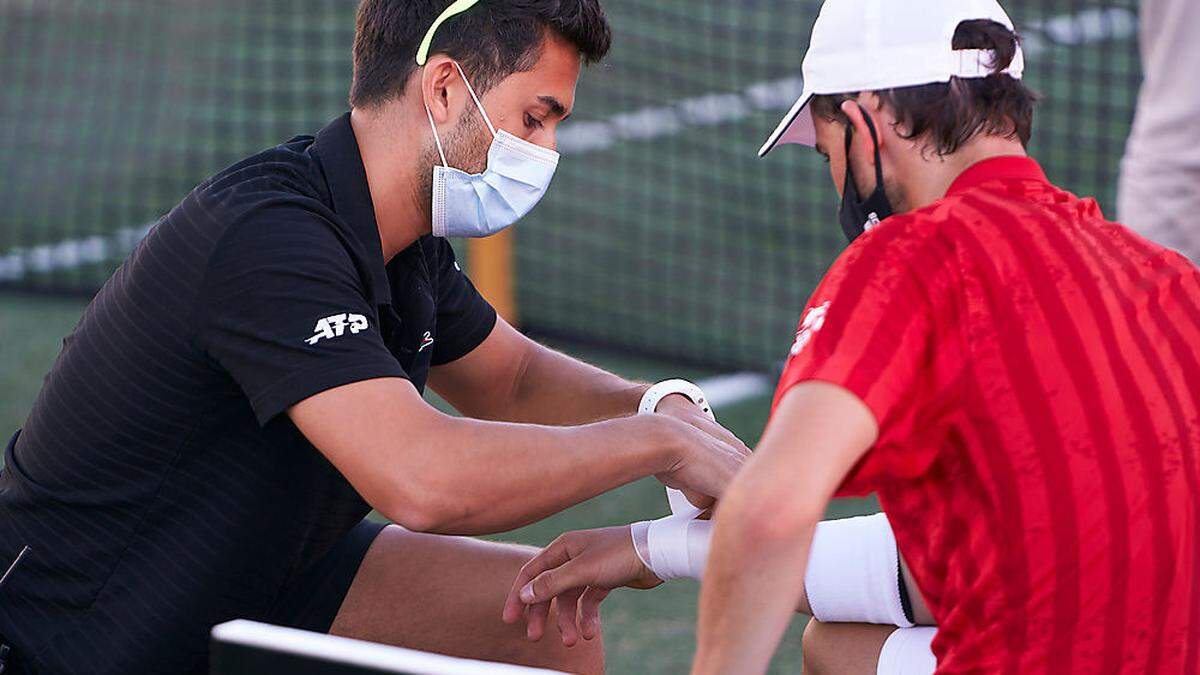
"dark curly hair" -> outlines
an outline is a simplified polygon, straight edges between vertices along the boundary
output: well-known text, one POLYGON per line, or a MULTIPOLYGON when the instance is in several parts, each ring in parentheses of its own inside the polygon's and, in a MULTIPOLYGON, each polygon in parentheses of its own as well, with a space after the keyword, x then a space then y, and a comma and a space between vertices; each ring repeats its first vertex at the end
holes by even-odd
MULTIPOLYGON (((1020 41, 1019 36, 1002 24, 989 20, 965 21, 957 27, 952 45, 955 50, 977 49, 993 50, 996 56, 991 75, 985 78, 970 79, 954 78, 949 82, 875 91, 883 103, 894 111, 906 139, 928 138, 927 146, 939 155, 950 155, 979 134, 1017 138, 1026 146, 1031 138, 1034 108, 1040 97, 1021 81, 1003 73, 1013 63, 1020 41)), ((811 104, 813 114, 829 121, 849 122, 839 107, 844 101, 857 97, 860 91, 840 94, 815 96, 811 104)))

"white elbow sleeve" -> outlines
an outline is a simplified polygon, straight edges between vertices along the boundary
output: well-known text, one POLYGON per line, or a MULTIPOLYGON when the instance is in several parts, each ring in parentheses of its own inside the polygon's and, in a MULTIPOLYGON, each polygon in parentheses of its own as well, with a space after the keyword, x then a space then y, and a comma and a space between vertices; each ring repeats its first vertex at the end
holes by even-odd
POLYGON ((822 522, 817 525, 809 557, 805 581, 806 592, 814 618, 824 622, 847 622, 880 624, 910 627, 914 625, 906 616, 900 590, 899 554, 892 530, 885 515, 880 513, 870 516, 822 522))

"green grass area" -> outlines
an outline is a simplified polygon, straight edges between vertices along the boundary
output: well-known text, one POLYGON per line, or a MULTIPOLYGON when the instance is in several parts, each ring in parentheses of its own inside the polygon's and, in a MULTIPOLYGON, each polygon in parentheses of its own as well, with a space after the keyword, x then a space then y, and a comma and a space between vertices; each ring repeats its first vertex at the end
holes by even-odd
MULTIPOLYGON (((650 591, 618 591, 605 602, 604 625, 611 673, 674 673, 687 671, 694 645, 698 586, 690 582, 674 582, 650 591)), ((22 423, 65 336, 73 328, 84 306, 80 301, 0 294, 0 435, 6 436, 22 423)), ((599 497, 531 526, 493 538, 542 546, 565 531, 628 523, 664 515, 667 510, 663 488, 654 480, 644 480, 599 497)), ((652 381, 674 375, 700 379, 713 373, 696 368, 679 368, 660 361, 608 353, 567 349, 590 361, 629 377, 652 381)), ((754 443, 765 423, 769 402, 765 397, 716 410, 721 421, 749 443, 754 443)), ((785 640, 772 672, 792 673, 799 672, 800 638, 804 617, 798 616, 785 640)), ((873 511, 874 505, 870 500, 844 500, 831 505, 831 515, 840 516, 873 511)))
POLYGON ((77 300, 27 296, 0 295, 0 435, 5 443, 16 428, 22 425, 49 369, 62 346, 62 339, 75 327, 85 304, 77 300))

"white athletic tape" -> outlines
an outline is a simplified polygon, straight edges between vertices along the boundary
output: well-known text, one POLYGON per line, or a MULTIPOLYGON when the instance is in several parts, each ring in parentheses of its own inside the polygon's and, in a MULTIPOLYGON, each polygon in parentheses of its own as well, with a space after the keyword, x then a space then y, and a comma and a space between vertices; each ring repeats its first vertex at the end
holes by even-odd
POLYGON ((642 560, 663 581, 685 578, 701 580, 706 566, 711 540, 712 522, 676 515, 649 522, 646 533, 649 561, 642 560))

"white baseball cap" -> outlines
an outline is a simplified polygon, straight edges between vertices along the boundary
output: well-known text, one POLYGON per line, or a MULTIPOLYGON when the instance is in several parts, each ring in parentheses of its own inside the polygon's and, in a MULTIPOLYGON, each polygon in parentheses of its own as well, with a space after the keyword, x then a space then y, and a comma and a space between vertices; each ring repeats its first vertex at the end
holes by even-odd
MULTIPOLYGON (((825 0, 813 28, 811 43, 802 65, 804 87, 802 94, 758 153, 763 157, 781 142, 815 146, 815 129, 809 106, 812 96, 888 89, 947 82, 953 78, 982 78, 993 74, 994 53, 989 50, 953 50, 953 35, 963 21, 992 19, 1014 31, 1012 20, 996 0, 825 0)), ((1004 72, 1020 80, 1024 67, 1023 54, 1018 46, 1017 56, 1004 72)))

